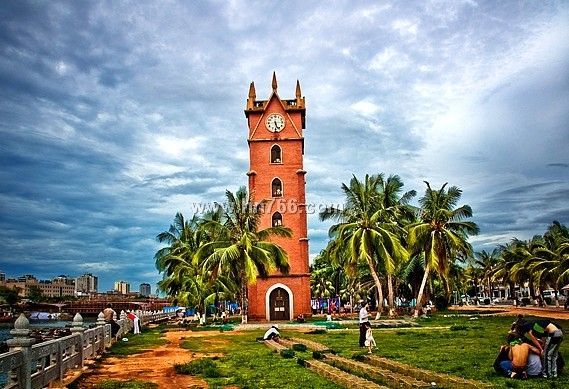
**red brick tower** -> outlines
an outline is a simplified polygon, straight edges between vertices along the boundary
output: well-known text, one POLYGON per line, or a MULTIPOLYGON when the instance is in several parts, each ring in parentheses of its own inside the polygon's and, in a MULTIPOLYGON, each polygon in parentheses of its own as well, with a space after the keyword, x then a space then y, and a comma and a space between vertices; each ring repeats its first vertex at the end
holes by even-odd
POLYGON ((305 116, 305 99, 301 95, 300 84, 297 80, 295 99, 282 100, 277 93, 277 83, 276 76, 273 72, 272 92, 268 100, 256 100, 255 85, 251 83, 245 112, 249 129, 248 141, 250 152, 249 189, 254 202, 267 201, 262 214, 260 228, 282 225, 291 229, 294 235, 290 238, 273 238, 288 254, 290 269, 288 276, 278 273, 273 274, 267 279, 258 279, 256 284, 249 286, 249 316, 255 320, 291 320, 301 313, 307 315, 311 313, 310 300, 310 280, 308 258, 307 222, 305 198, 305 172, 303 167, 305 116))

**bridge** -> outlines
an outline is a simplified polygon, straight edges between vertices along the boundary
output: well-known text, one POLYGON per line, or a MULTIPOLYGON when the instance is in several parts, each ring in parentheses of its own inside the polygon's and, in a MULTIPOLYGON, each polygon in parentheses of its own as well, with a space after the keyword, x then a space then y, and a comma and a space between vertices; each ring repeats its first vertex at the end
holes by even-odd
POLYGON ((82 300, 67 302, 64 306, 60 307, 62 311, 70 313, 75 312, 80 312, 84 315, 97 315, 106 308, 108 304, 111 304, 113 309, 118 312, 122 310, 141 311, 161 311, 166 306, 171 304, 166 300, 151 299, 138 301, 128 300, 97 299, 95 300, 82 300))

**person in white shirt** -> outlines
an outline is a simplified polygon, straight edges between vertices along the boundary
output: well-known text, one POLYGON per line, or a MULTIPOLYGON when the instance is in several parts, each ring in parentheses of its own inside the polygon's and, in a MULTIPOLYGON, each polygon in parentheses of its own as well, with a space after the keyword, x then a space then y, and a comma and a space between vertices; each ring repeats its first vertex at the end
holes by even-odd
POLYGON ((361 306, 359 313, 359 324, 360 328, 359 345, 361 347, 365 347, 365 342, 367 327, 367 323, 369 323, 369 314, 367 310, 368 306, 367 302, 366 302, 362 300, 361 302, 360 300, 361 306))
POLYGON ((265 333, 263 337, 263 340, 273 340, 278 341, 280 334, 278 330, 278 325, 274 324, 276 325, 271 326, 265 333))

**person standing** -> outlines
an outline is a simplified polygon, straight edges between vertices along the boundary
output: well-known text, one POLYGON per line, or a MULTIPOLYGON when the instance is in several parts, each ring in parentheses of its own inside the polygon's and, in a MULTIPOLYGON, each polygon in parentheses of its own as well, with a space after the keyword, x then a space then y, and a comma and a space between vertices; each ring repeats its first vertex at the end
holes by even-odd
POLYGON ((359 313, 359 327, 360 331, 359 338, 359 346, 361 347, 365 347, 365 343, 367 328, 368 323, 369 325, 369 314, 367 310, 368 306, 367 302, 366 302, 362 300, 359 302, 361 303, 361 307, 359 313))
POLYGON ((559 353, 559 349, 560 345, 563 340, 563 333, 561 328, 558 324, 546 319, 526 323, 526 324, 521 327, 521 331, 527 340, 538 348, 542 357, 542 376, 546 378, 556 378, 558 374, 557 367, 557 361, 559 353), (543 341, 543 347, 540 341, 543 341))
POLYGON ((373 336, 371 325, 368 321, 365 327, 367 327, 365 341, 365 346, 368 347, 368 354, 372 354, 372 349, 376 347, 377 347, 376 343, 373 336))
POLYGON ((127 311, 127 316, 132 322, 133 320, 133 333, 135 334, 139 334, 140 332, 140 321, 137 315, 133 314, 135 313, 131 311, 127 311))

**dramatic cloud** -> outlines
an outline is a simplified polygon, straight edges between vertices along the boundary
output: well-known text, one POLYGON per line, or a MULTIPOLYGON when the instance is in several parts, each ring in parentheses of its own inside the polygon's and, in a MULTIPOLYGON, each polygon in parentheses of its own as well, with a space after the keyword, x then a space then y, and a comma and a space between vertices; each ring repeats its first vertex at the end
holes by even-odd
MULTIPOLYGON (((381 172, 399 174, 409 188, 424 192, 423 179, 438 187, 446 182, 464 189, 463 201, 472 205, 482 233, 472 241, 477 248, 489 248, 515 237, 526 238, 543 231, 553 219, 569 224, 569 39, 569 7, 562 2, 511 3, 433 0, 425 2, 362 3, 250 2, 41 2, 9 1, 0 6, 0 269, 13 276, 31 272, 43 278, 92 271, 100 276, 103 290, 111 287, 114 280, 125 279, 133 284, 158 281, 152 257, 159 246, 153 237, 167 228, 177 210, 188 216, 217 201, 223 201, 224 191, 245 185, 248 162, 244 110, 249 81, 255 80, 259 99, 269 95, 272 70, 277 70, 280 96, 292 98, 297 77, 308 103, 306 141, 307 199, 316 206, 343 201, 339 186, 353 175, 381 172)), ((311 258, 326 244, 328 224, 319 222, 316 212, 309 216, 311 258)))

